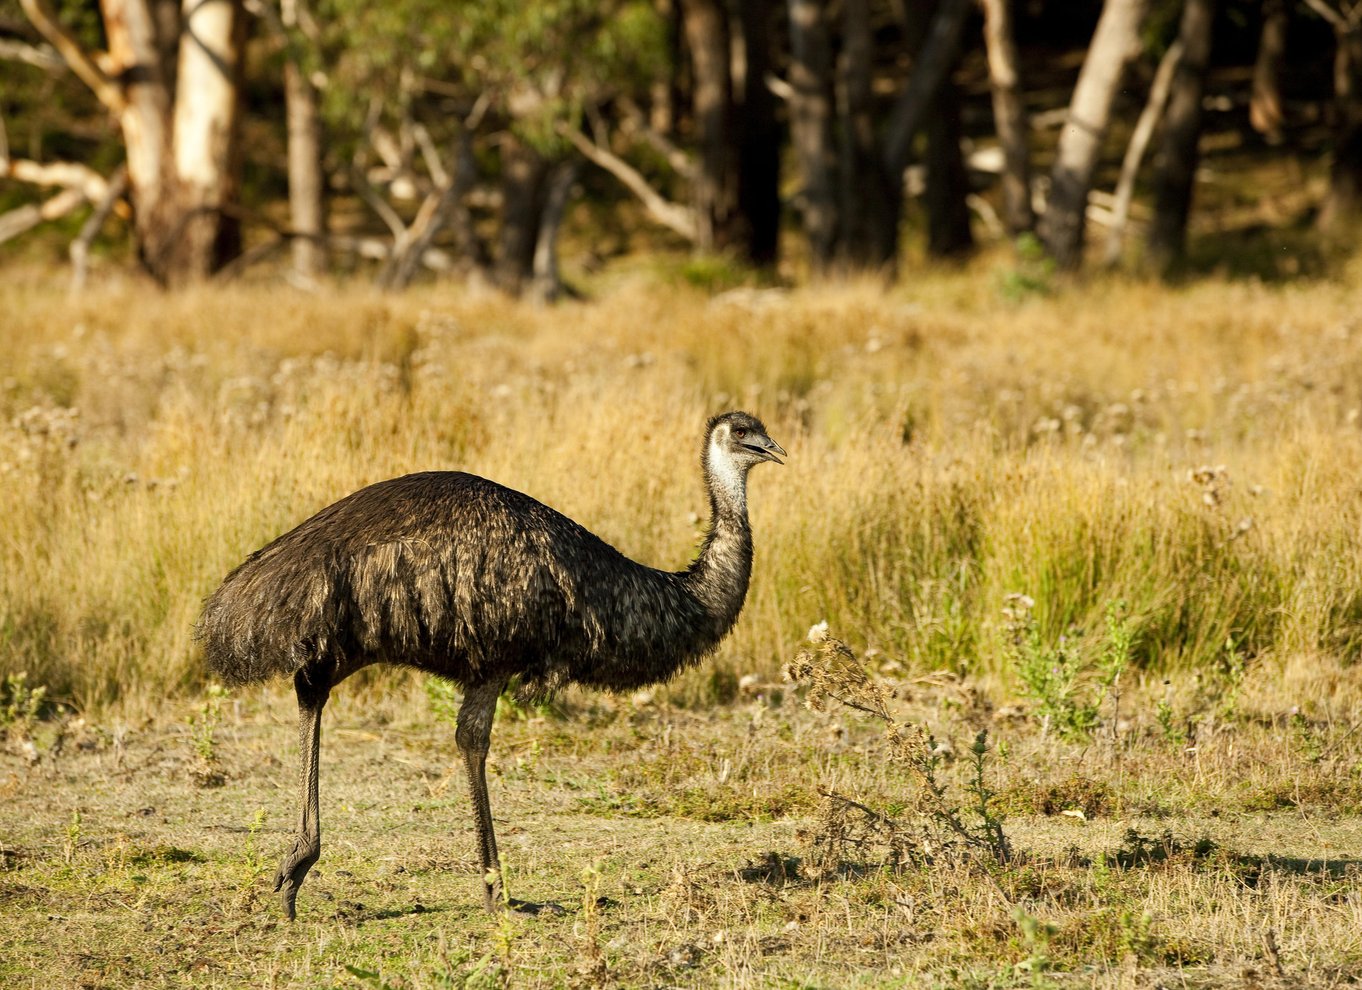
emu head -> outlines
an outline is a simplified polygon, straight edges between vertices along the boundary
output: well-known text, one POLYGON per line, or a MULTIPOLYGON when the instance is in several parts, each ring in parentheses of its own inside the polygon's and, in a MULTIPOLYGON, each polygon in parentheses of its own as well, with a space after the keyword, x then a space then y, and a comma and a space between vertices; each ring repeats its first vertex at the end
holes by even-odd
POLYGON ((754 465, 768 460, 783 465, 778 455, 785 455, 786 451, 767 435, 766 427, 756 417, 744 412, 736 411, 723 414, 711 419, 707 427, 703 459, 707 475, 716 489, 729 493, 741 504, 745 504, 745 481, 747 473, 754 465))

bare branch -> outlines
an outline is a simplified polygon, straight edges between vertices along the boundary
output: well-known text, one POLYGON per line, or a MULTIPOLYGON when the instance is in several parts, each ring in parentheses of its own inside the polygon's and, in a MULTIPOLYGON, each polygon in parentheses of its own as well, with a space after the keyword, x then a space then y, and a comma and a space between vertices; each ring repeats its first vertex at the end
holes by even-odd
POLYGON ((391 205, 379 195, 359 168, 351 168, 350 175, 352 184, 358 193, 391 231, 395 239, 401 239, 406 231, 406 226, 391 205))
POLYGON ((0 37, 0 59, 22 62, 51 73, 63 71, 67 68, 66 62, 55 49, 46 45, 35 46, 24 42, 0 37))
POLYGON ((644 111, 629 97, 622 97, 618 103, 632 129, 642 136, 644 140, 664 157, 672 168, 680 175, 689 180, 694 180, 696 173, 696 167, 692 157, 648 124, 644 111))
POLYGON ((101 103, 113 113, 120 114, 126 109, 127 102, 119 85, 107 75, 60 22, 47 5, 46 0, 20 0, 20 5, 32 24, 57 51, 71 69, 94 93, 101 103))
POLYGON ((572 143, 587 159, 612 174, 640 199, 649 215, 655 220, 693 243, 698 238, 698 225, 693 211, 668 200, 655 190, 637 170, 605 147, 592 142, 576 128, 560 125, 557 131, 572 143))
POLYGON ((44 187, 60 186, 79 191, 82 196, 93 201, 98 201, 107 193, 108 181, 92 169, 80 163, 66 162, 40 163, 25 159, 14 159, 0 158, 0 178, 8 178, 44 187))
POLYGON ((10 211, 0 216, 0 244, 10 240, 45 222, 59 218, 71 212, 87 200, 79 188, 67 188, 39 205, 29 204, 10 211))
POLYGON ((1350 16, 1346 16, 1342 11, 1321 0, 1304 0, 1307 6, 1332 26, 1337 32, 1345 32, 1349 29, 1354 18, 1350 16))
POLYGON ((1183 54, 1183 46, 1180 39, 1174 41, 1161 60, 1154 77, 1146 104, 1129 141, 1115 193, 1105 259, 1107 265, 1114 266, 1119 260, 1135 182, 1144 153, 1167 104, 1175 72, 1183 54))
POLYGON ((129 183, 127 168, 125 164, 119 168, 108 184, 103 198, 96 202, 96 206, 69 247, 69 254, 72 264, 72 276, 71 291, 74 295, 83 289, 88 269, 89 248, 112 212, 117 201, 127 190, 129 183))
POLYGON ((439 152, 428 130, 424 124, 418 122, 412 128, 413 136, 425 162, 429 173, 436 186, 442 188, 448 186, 450 180, 439 152))

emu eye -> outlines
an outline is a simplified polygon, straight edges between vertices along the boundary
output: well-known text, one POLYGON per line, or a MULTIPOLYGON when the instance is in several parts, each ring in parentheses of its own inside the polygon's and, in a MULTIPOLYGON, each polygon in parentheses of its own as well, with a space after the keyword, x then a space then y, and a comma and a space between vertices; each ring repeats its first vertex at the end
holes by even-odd
POLYGON ((748 431, 744 428, 736 428, 733 435, 740 440, 744 439, 747 435, 748 431))

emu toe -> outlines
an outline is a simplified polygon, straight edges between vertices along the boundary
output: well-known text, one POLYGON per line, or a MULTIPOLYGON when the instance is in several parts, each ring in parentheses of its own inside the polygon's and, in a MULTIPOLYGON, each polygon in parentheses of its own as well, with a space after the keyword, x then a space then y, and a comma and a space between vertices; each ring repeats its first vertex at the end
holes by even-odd
POLYGON ((526 917, 536 917, 540 915, 551 915, 560 916, 566 914, 566 910, 562 905, 552 902, 535 902, 527 901, 516 898, 510 898, 505 905, 505 909, 510 913, 526 917))
POLYGON ((309 870, 318 860, 320 852, 320 843, 300 836, 282 860, 275 876, 274 890, 281 895, 281 903, 286 917, 290 920, 294 920, 296 916, 295 904, 297 895, 309 870))

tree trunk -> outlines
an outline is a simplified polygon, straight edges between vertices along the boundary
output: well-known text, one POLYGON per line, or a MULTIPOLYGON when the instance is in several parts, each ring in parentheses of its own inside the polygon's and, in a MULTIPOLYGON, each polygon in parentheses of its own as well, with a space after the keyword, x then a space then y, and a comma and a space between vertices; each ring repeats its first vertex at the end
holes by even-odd
POLYGON ((239 218, 223 210, 237 199, 239 172, 237 133, 240 64, 247 22, 240 0, 185 0, 182 12, 182 31, 172 127, 173 178, 166 198, 153 213, 152 241, 146 254, 153 275, 170 286, 182 285, 206 278, 240 252, 239 218))
POLYGON ((970 226, 970 213, 966 201, 969 191, 968 175, 961 147, 961 93, 952 80, 945 78, 938 87, 927 118, 926 185, 925 197, 928 216, 928 254, 937 258, 957 257, 973 249, 974 242, 970 226))
POLYGON ((834 114, 832 64, 825 0, 789 0, 791 59, 789 78, 792 90, 790 105, 792 140, 803 179, 802 201, 803 225, 809 242, 811 266, 816 273, 826 272, 833 264, 838 234, 836 175, 837 161, 834 139, 834 114))
POLYGON ((1186 0, 1180 24, 1178 40, 1182 53, 1174 72, 1155 178, 1155 211, 1147 242, 1149 263, 1155 271, 1165 275, 1181 262, 1185 254, 1186 234, 1198 161, 1198 145, 1201 134, 1204 83, 1212 45, 1212 29, 1215 18, 1215 0, 1186 0))
POLYGON ((484 274, 490 266, 490 254, 487 243, 477 230, 474 217, 463 199, 479 180, 479 171, 473 143, 473 127, 466 123, 456 138, 451 166, 452 180, 456 193, 448 222, 462 268, 467 272, 484 274))
POLYGON ((291 57, 284 66, 287 131, 288 188, 291 227, 293 235, 291 246, 294 272, 303 279, 310 280, 321 274, 326 266, 325 253, 324 180, 321 161, 321 124, 316 92, 302 67, 291 57))
POLYGON ((138 0, 102 0, 102 11, 108 46, 108 75, 120 87, 123 105, 118 117, 124 140, 134 214, 134 231, 144 266, 151 270, 150 258, 159 253, 161 240, 157 228, 164 181, 170 170, 167 160, 170 144, 171 102, 167 85, 169 66, 161 62, 156 28, 150 7, 138 0))
POLYGON ((1148 0, 1105 0, 1103 10, 1079 75, 1059 142, 1052 172, 1049 199, 1040 234, 1059 268, 1076 269, 1082 259, 1087 198, 1114 100, 1128 60, 1138 51, 1140 29, 1148 0))
POLYGON ((519 295, 533 272, 534 253, 538 235, 546 165, 538 152, 515 136, 508 134, 501 145, 503 214, 499 234, 499 250, 494 271, 494 281, 510 295, 519 295))
POLYGON ((579 160, 574 158, 558 163, 550 172, 546 183, 547 187, 541 212, 533 257, 530 293, 535 300, 547 303, 556 301, 563 289, 559 271, 557 243, 570 195, 579 171, 579 160))
POLYGON ((85 52, 42 0, 19 0, 30 21, 57 48, 68 65, 118 121, 123 136, 139 256, 146 271, 164 285, 179 284, 208 276, 239 249, 239 222, 231 208, 237 196, 240 165, 236 136, 240 68, 247 24, 241 0, 183 0, 178 20, 167 7, 168 0, 100 0, 107 53, 97 59, 85 52), (172 49, 167 35, 178 30, 178 66, 169 65, 164 54, 172 49))
POLYGON ((838 110, 841 128, 839 253, 842 264, 850 269, 892 268, 897 255, 899 202, 890 189, 880 163, 872 85, 874 52, 869 0, 846 0, 843 6, 843 41, 839 67, 838 110))
POLYGON ((728 247, 737 240, 733 226, 737 213, 737 173, 732 140, 733 111, 730 39, 727 14, 719 0, 680 0, 683 28, 690 53, 693 78, 693 109, 699 149, 699 164, 693 190, 695 210, 699 221, 698 246, 704 249, 728 247))
POLYGON ((1337 46, 1334 65, 1334 150, 1329 191, 1319 217, 1319 228, 1332 233, 1352 228, 1362 216, 1362 10, 1358 10, 1347 24, 1336 26, 1337 46))
POLYGON ((1287 36, 1290 18, 1290 4, 1285 0, 1262 0, 1262 25, 1258 50, 1253 70, 1250 109, 1250 124, 1271 146, 1282 143, 1284 119, 1282 89, 1282 73, 1285 60, 1287 36))
POLYGON ((738 5, 741 26, 744 73, 739 86, 738 119, 739 141, 738 207, 746 232, 746 253, 753 264, 763 267, 774 267, 778 259, 780 216, 780 140, 776 100, 765 81, 771 67, 774 7, 772 0, 742 0, 738 5))
POLYGON ((914 61, 913 70, 886 123, 883 156, 885 172, 897 185, 910 158, 913 138, 942 81, 957 62, 964 23, 971 9, 971 0, 939 0, 926 36, 914 61))
POLYGON ((984 15, 984 33, 989 70, 995 127, 1004 156, 1002 179, 1004 224, 1009 234, 1014 236, 1033 228, 1035 221, 1032 205, 1027 114, 1022 100, 1018 58, 1013 31, 1011 9, 1012 0, 982 0, 984 15))

